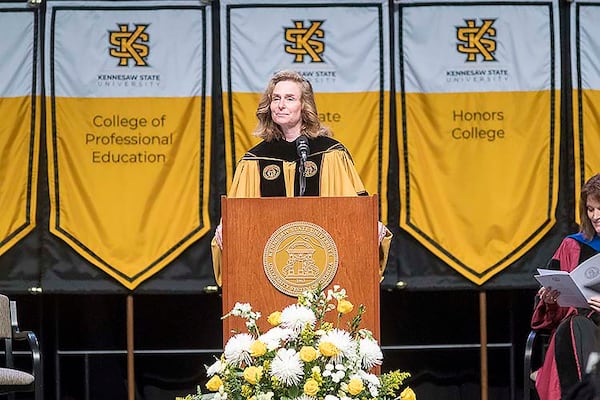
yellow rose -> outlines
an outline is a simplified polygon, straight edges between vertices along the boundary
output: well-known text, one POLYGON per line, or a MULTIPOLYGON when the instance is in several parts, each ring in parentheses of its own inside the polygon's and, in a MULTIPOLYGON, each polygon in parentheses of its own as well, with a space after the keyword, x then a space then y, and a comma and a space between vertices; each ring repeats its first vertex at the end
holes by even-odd
POLYGON ((344 299, 343 299, 338 302, 337 309, 337 311, 342 314, 346 314, 352 311, 354 307, 352 303, 344 299))
POLYGON ((303 389, 304 390, 304 394, 314 397, 317 393, 319 389, 319 386, 317 381, 311 378, 306 381, 306 382, 303 389))
POLYGON ((323 355, 327 357, 331 357, 335 356, 339 354, 339 350, 338 349, 333 343, 329 342, 321 342, 319 345, 319 350, 323 355))
POLYGON ((281 312, 279 311, 275 311, 268 316, 267 320, 272 326, 276 326, 280 324, 281 322, 281 312))
POLYGON ((265 354, 267 350, 267 349, 266 345, 262 342, 257 340, 251 344, 250 348, 250 352, 252 357, 259 357, 265 354))
POLYGON ((352 378, 348 383, 348 391, 351 395, 355 396, 364 390, 364 386, 362 380, 357 378, 352 378))
POLYGON ((317 357, 317 353, 316 349, 310 346, 303 346, 300 351, 299 353, 300 359, 304 362, 309 362, 314 361, 317 357))
POLYGON ((401 392, 400 399, 403 400, 416 400, 416 395, 414 391, 409 387, 407 387, 401 392))
POLYGON ((210 379, 206 384, 206 388, 211 391, 215 392, 219 390, 219 389, 223 384, 222 380, 221 379, 218 375, 213 375, 210 379))
POLYGON ((245 380, 249 383, 254 385, 258 383, 262 376, 262 371, 263 373, 262 367, 250 366, 243 371, 243 376, 245 380))

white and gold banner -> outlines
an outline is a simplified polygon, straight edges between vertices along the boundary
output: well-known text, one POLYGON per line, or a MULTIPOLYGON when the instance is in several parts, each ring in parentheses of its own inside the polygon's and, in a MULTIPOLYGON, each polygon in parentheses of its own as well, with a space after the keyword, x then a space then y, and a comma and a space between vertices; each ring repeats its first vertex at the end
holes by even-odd
POLYGON ((578 222, 580 220, 578 210, 579 193, 584 182, 592 176, 600 172, 600 136, 599 132, 600 122, 600 27, 600 5, 596 2, 577 0, 571 3, 571 54, 572 68, 574 143, 575 167, 575 189, 576 207, 575 214, 578 222))
POLYGON ((38 170, 40 117, 39 58, 39 51, 37 39, 38 21, 36 10, 29 7, 24 3, 0 3, 0 77, 0 114, 2 118, 0 125, 0 211, 0 255, 4 253, 25 236, 36 226, 36 203, 38 170))
POLYGON ((51 204, 50 231, 61 238, 86 259, 131 290, 160 270, 210 229, 208 210, 211 131, 211 9, 198 1, 177 1, 97 1, 83 2, 49 1, 47 5, 45 62, 47 106, 49 187, 51 204))
POLYGON ((397 124, 399 131, 400 193, 400 225, 435 255, 472 282, 482 284, 503 270, 539 242, 554 224, 557 201, 560 130, 560 68, 558 2, 536 1, 418 2, 408 0, 398 4, 396 43, 397 124))
POLYGON ((222 72, 225 130, 227 181, 229 186, 237 160, 258 141, 251 134, 256 125, 256 110, 259 99, 273 73, 285 69, 293 69, 303 74, 313 84, 320 120, 332 129, 335 138, 343 143, 351 152, 358 171, 369 193, 380 193, 381 215, 387 216, 386 199, 389 144, 389 16, 387 3, 382 1, 329 1, 305 0, 289 4, 257 1, 223 0, 221 4, 222 72))

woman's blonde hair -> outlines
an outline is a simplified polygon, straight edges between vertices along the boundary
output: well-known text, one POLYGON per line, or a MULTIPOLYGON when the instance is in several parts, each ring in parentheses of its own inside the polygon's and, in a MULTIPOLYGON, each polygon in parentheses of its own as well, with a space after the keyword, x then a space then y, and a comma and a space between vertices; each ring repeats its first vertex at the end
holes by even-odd
POLYGON ((581 190, 579 205, 580 218, 581 222, 580 231, 583 235, 585 239, 590 240, 593 238, 596 232, 587 213, 587 202, 588 198, 595 200, 600 202, 600 174, 596 174, 589 179, 584 185, 581 190))
POLYGON ((322 136, 332 136, 331 130, 327 127, 322 125, 319 119, 313 92, 310 82, 297 72, 289 70, 283 70, 273 75, 260 99, 256 113, 258 121, 257 127, 254 131, 254 135, 268 141, 284 138, 282 130, 272 119, 270 106, 271 104, 271 96, 277 83, 284 81, 296 82, 299 86, 301 90, 301 114, 302 122, 301 133, 311 138, 322 136))

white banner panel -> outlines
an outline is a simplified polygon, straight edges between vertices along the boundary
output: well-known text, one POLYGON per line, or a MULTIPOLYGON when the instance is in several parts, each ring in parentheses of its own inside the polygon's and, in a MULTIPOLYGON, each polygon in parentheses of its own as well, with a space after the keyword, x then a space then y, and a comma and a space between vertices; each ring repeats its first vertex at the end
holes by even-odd
POLYGON ((434 93, 481 92, 534 91, 551 87, 553 81, 560 85, 560 72, 550 58, 557 55, 559 36, 553 37, 557 42, 553 50, 549 39, 558 32, 558 10, 554 10, 549 2, 524 2, 517 4, 496 1, 478 2, 476 6, 469 2, 454 2, 432 3, 428 6, 418 2, 403 2, 402 16, 403 30, 403 59, 408 61, 405 65, 405 91, 434 93), (536 44, 542 37, 546 42, 543 47, 536 44), (555 26, 550 23, 553 18, 557 18, 555 26), (535 60, 545 60, 546 62, 531 62, 535 60), (431 20, 442 22, 432 24, 431 20))
MULTIPOLYGON (((202 45, 210 53, 211 47, 207 45, 210 38, 210 8, 191 1, 139 2, 75 2, 57 1, 51 2, 54 12, 48 14, 52 19, 55 29, 52 34, 54 56, 54 95, 68 97, 187 97, 204 95, 206 90, 206 82, 210 82, 211 68, 206 68, 206 58, 198 60, 190 59, 190 55, 199 51, 198 46, 202 45)), ((47 51, 52 44, 47 42, 47 51)))
POLYGON ((35 226, 39 147, 39 94, 39 45, 37 41, 38 19, 37 10, 30 8, 24 3, 0 3, 0 90, 0 113, 2 120, 0 127, 0 211, 0 256, 32 230, 35 226))
POLYGON ((397 56, 396 73, 399 138, 400 184, 400 226, 459 273, 476 284, 482 284, 507 267, 535 245, 554 224, 557 199, 560 132, 560 69, 558 0, 552 1, 521 1, 433 2, 403 1, 397 5, 397 56))
POLYGON ((208 210, 211 132, 211 8, 196 1, 176 0, 171 1, 107 1, 88 2, 48 1, 47 6, 46 41, 46 85, 49 135, 48 140, 49 182, 51 201, 50 231, 71 245, 77 252, 131 290, 163 268, 193 242, 210 230, 208 210))
MULTIPOLYGON (((360 175, 369 193, 383 193, 379 200, 385 201, 389 142, 389 16, 387 3, 382 1, 305 1, 278 3, 258 1, 223 0, 221 4, 222 70, 222 82, 224 97, 227 172, 229 185, 238 159, 258 141, 251 134, 256 125, 255 113, 259 98, 274 72, 284 69, 300 71, 313 84, 318 109, 322 122, 332 128, 335 138, 341 141, 351 152, 360 175)), ((385 214, 386 205, 382 203, 382 214, 385 214)))
POLYGON ((600 136, 597 131, 600 126, 600 78, 600 4, 596 2, 578 0, 571 3, 571 48, 573 99, 574 146, 575 162, 575 189, 576 207, 575 214, 579 222, 578 206, 579 196, 583 183, 592 176, 600 172, 600 136))

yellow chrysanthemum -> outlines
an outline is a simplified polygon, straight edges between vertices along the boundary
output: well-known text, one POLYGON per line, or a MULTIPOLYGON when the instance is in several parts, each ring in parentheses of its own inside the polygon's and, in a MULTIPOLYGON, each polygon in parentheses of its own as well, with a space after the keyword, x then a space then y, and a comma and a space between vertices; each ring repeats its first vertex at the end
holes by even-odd
POLYGON ((309 362, 314 361, 317 357, 318 356, 317 352, 315 348, 311 346, 303 346, 300 351, 299 353, 300 359, 304 362, 309 362))
POLYGON ((319 345, 319 349, 320 353, 327 357, 333 357, 338 355, 339 354, 339 350, 333 343, 329 342, 321 342, 319 345))
POLYGON ((348 393, 354 396, 355 396, 364 390, 364 386, 362 380, 358 378, 352 378, 348 383, 348 393))
POLYGON ((337 311, 342 314, 346 314, 352 311, 354 306, 353 305, 350 301, 343 299, 338 302, 337 309, 337 311))
POLYGON ((317 394, 319 389, 319 385, 317 381, 313 379, 308 379, 304 385, 303 390, 305 395, 312 396, 314 397, 317 394))
POLYGON ((407 387, 401 392, 400 399, 403 400, 416 400, 416 395, 414 391, 409 387, 407 387))
POLYGON ((211 391, 215 392, 219 390, 219 389, 223 384, 222 380, 221 379, 218 375, 214 375, 206 384, 206 388, 211 391))
POLYGON ((258 340, 256 340, 251 344, 250 348, 250 352, 252 357, 259 357, 263 355, 267 352, 267 348, 266 344, 258 340))
POLYGON ((246 368, 245 368, 243 372, 243 376, 245 380, 249 383, 253 385, 257 384, 260 380, 262 376, 263 371, 262 367, 250 366, 246 368))
POLYGON ((281 314, 283 314, 279 311, 275 311, 268 316, 267 321, 273 326, 278 326, 281 322, 281 314))

